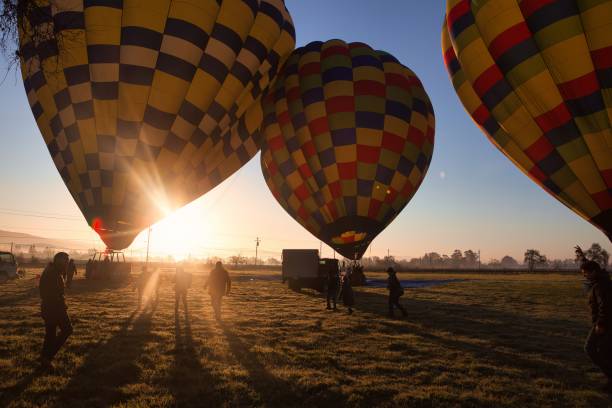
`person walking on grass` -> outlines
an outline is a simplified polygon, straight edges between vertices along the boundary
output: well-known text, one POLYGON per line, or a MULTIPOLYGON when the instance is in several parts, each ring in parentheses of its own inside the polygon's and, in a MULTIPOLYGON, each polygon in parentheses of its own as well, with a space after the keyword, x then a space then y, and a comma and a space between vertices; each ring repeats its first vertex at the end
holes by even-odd
POLYGON ((327 292, 326 294, 327 310, 332 310, 332 302, 333 304, 333 310, 337 310, 337 300, 338 290, 340 285, 339 278, 338 264, 336 263, 334 267, 328 270, 327 275, 327 292))
POLYGON ((603 270, 597 262, 593 261, 586 261, 581 265, 581 270, 586 280, 586 287, 588 290, 588 302, 590 307, 592 326, 585 343, 585 351, 595 365, 598 366, 607 377, 607 382, 604 388, 607 393, 612 393, 612 285, 607 271, 603 270))
POLYGON ((66 287, 70 289, 72 282, 73 278, 77 273, 76 265, 75 264, 73 259, 70 259, 67 267, 66 276, 66 287))
POLYGON ((207 280, 204 286, 205 289, 207 289, 210 296, 215 318, 221 321, 221 310, 222 296, 230 294, 231 286, 231 280, 228 272, 219 260, 215 266, 215 268, 211 271, 207 280))
POLYGON ((341 289, 339 297, 342 299, 343 303, 347 308, 349 315, 353 313, 352 305, 353 307, 355 302, 354 299, 354 295, 351 283, 351 279, 350 272, 347 270, 343 276, 341 289))
POLYGON ((185 312, 188 310, 187 303, 187 292, 191 285, 192 281, 192 274, 184 271, 183 267, 176 267, 175 286, 175 309, 178 310, 180 301, 182 300, 184 307, 185 312))
POLYGON ((43 319, 45 327, 45 335, 40 358, 41 368, 51 368, 51 362, 68 338, 74 331, 67 312, 67 307, 64 296, 64 282, 62 277, 67 268, 69 260, 68 254, 64 252, 58 252, 54 257, 52 262, 47 265, 41 275, 39 283, 39 289, 41 300, 41 315, 43 319), (59 327, 59 334, 56 332, 59 327))
POLYGON ((387 268, 388 277, 388 281, 387 288, 389 291, 389 296, 388 303, 389 309, 388 313, 389 317, 394 317, 394 307, 398 308, 401 312, 404 317, 407 315, 407 312, 399 302, 400 297, 404 294, 404 290, 400 282, 397 277, 396 272, 392 267, 387 268))

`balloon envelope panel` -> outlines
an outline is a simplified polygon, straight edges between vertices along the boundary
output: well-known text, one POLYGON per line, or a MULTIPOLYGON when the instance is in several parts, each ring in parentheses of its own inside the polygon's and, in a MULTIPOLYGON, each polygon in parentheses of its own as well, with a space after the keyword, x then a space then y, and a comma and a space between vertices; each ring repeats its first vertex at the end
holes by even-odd
POLYGON ((115 0, 111 1, 41 0, 22 28, 20 34, 20 58, 25 89, 35 118, 55 164, 68 188, 87 220, 111 249, 122 249, 129 245, 138 232, 172 210, 204 194, 238 169, 258 152, 258 130, 262 117, 259 101, 262 94, 272 83, 296 43, 293 24, 282 0, 115 0))
POLYGON ((446 17, 442 34, 442 47, 446 65, 457 93, 467 111, 495 145, 534 181, 559 200, 610 236, 612 229, 612 0, 583 1, 571 0, 537 1, 533 0, 513 1, 491 0, 487 2, 448 0, 446 17))
POLYGON ((374 50, 365 44, 333 40, 326 42, 315 42, 296 50, 290 57, 278 81, 263 100, 264 117, 261 167, 269 188, 282 207, 305 228, 347 258, 359 259, 372 241, 400 212, 418 189, 427 171, 433 151, 435 121, 432 106, 417 76, 388 53, 374 50))

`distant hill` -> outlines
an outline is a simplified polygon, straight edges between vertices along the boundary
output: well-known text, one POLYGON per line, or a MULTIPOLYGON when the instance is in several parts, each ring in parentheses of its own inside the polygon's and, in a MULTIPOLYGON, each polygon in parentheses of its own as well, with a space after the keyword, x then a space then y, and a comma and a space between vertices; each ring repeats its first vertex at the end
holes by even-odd
POLYGON ((37 250, 40 251, 47 247, 54 249, 88 250, 93 245, 86 242, 74 240, 65 240, 53 238, 47 238, 24 233, 0 230, 0 250, 5 250, 10 249, 10 244, 13 243, 15 252, 27 252, 26 246, 35 245, 37 250))

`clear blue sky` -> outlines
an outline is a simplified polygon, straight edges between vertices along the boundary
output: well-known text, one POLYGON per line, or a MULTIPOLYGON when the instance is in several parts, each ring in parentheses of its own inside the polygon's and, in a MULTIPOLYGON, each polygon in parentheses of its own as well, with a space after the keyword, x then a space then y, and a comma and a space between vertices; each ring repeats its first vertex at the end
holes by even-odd
MULTIPOLYGON (((440 32, 445 6, 444 0, 286 0, 296 26, 298 46, 312 41, 339 38, 348 41, 360 41, 390 52, 419 75, 432 101, 437 116, 436 143, 432 165, 422 187, 401 214, 373 243, 372 254, 382 256, 389 249, 392 254, 403 257, 421 256, 426 250, 449 254, 454 248, 481 250, 483 261, 509 254, 520 259, 526 248, 538 248, 550 258, 569 258, 575 244, 588 245, 597 241, 612 250, 605 236, 546 193, 525 176, 493 146, 473 123, 458 100, 444 68, 440 47, 440 32)), ((194 253, 225 256, 241 248, 244 255, 251 255, 254 237, 261 236, 264 256, 277 254, 283 247, 318 247, 318 241, 287 216, 271 195, 262 179, 257 156, 238 173, 205 197, 195 202, 171 220, 156 229, 174 235, 175 245, 194 253), (202 242, 194 247, 192 240, 202 235, 202 242)), ((0 173, 3 177, 0 210, 0 228, 77 240, 94 239, 84 220, 58 220, 10 215, 1 209, 16 209, 60 214, 78 217, 80 213, 64 186, 46 150, 28 106, 18 74, 11 73, 0 88, 0 142, 0 173)), ((142 248, 143 240, 141 236, 133 246, 142 248)), ((159 239, 155 251, 164 251, 159 239)))

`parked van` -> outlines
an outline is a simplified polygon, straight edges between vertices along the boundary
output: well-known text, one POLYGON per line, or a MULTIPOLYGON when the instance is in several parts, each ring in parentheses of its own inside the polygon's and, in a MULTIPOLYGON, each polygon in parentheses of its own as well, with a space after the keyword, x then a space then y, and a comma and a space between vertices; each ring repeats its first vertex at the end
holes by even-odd
POLYGON ((10 252, 0 252, 0 282, 8 279, 12 279, 17 277, 17 270, 18 266, 15 256, 10 252))

